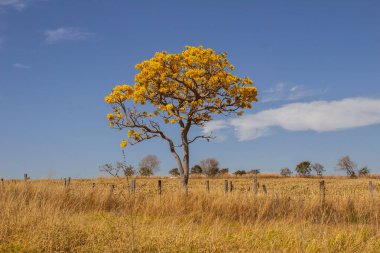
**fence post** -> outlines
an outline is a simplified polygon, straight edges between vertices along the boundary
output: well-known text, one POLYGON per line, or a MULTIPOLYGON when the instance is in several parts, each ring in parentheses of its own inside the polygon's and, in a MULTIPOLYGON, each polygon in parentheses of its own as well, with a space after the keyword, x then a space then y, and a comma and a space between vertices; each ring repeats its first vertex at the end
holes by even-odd
POLYGON ((208 193, 210 190, 209 181, 208 179, 206 182, 206 189, 208 193))
POLYGON ((132 179, 131 184, 131 192, 134 193, 135 193, 136 181, 136 179, 132 179))
POLYGON ((264 193, 267 194, 267 192, 266 185, 264 183, 263 186, 262 185, 264 193))
POLYGON ((110 193, 114 193, 113 192, 115 188, 115 185, 113 184, 112 183, 110 193))
POLYGON ((320 197, 321 205, 323 206, 325 203, 325 182, 326 181, 322 180, 320 182, 320 197))
POLYGON ((162 181, 160 180, 158 180, 158 194, 161 195, 162 193, 162 181))
POLYGON ((27 173, 24 173, 24 180, 27 181, 28 180, 28 176, 27 173))
POLYGON ((230 181, 230 192, 234 191, 233 190, 233 183, 234 182, 230 181))
POLYGON ((375 192, 374 187, 372 181, 369 181, 369 190, 371 195, 372 201, 372 210, 374 222, 375 222, 377 226, 378 228, 378 222, 377 205, 375 199, 375 192))
POLYGON ((68 179, 64 178, 64 187, 67 187, 67 180, 68 179))
POLYGON ((68 178, 68 182, 67 186, 70 186, 71 181, 71 177, 68 178))
POLYGON ((372 181, 369 181, 369 189, 372 199, 373 201, 375 197, 374 187, 372 181))
POLYGON ((225 185, 224 189, 225 187, 224 191, 225 189, 225 194, 229 193, 228 192, 228 180, 225 180, 225 185))
POLYGON ((254 194, 257 195, 258 191, 258 182, 256 174, 254 177, 254 194))

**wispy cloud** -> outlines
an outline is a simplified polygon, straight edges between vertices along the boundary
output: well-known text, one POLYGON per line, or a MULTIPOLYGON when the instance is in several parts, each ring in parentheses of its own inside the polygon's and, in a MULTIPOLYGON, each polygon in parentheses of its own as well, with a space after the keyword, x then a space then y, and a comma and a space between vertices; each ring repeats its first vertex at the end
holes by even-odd
POLYGON ((83 40, 94 34, 77 28, 61 27, 53 30, 47 30, 44 32, 45 38, 45 42, 49 44, 51 44, 56 43, 61 41, 78 40, 83 40))
POLYGON ((327 91, 325 90, 319 90, 307 89, 306 87, 302 85, 298 85, 285 82, 280 82, 275 85, 275 86, 263 91, 263 96, 261 100, 261 102, 267 103, 269 102, 282 101, 292 101, 300 99, 305 97, 309 97, 323 94, 327 91))
POLYGON ((27 5, 25 1, 21 0, 0 0, 0 7, 10 7, 15 8, 15 9, 20 11, 26 7, 27 5))
POLYGON ((50 0, 0 0, 0 12, 2 8, 6 8, 7 7, 15 9, 19 11, 21 11, 25 9, 27 7, 35 3, 42 2, 46 2, 50 0))
POLYGON ((292 103, 276 109, 265 110, 258 113, 244 116, 240 118, 233 119, 229 122, 224 124, 232 125, 239 140, 242 141, 251 140, 268 135, 273 128, 279 127, 289 131, 306 131, 310 130, 318 132, 322 132, 335 131, 372 125, 376 124, 380 124, 380 99, 362 98, 349 98, 337 101, 318 101, 307 103, 292 103))
POLYGON ((30 66, 19 63, 14 63, 13 66, 14 68, 25 69, 29 69, 30 67, 30 66))
POLYGON ((212 134, 215 138, 215 140, 220 142, 226 140, 227 136, 224 130, 228 129, 229 127, 224 120, 213 120, 215 121, 211 121, 203 127, 202 132, 203 134, 208 135, 212 134))

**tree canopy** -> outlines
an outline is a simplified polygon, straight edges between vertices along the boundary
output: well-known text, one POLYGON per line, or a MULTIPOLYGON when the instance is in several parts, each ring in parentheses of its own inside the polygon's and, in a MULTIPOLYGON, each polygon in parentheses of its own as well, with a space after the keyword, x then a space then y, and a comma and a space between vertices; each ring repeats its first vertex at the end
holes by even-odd
POLYGON ((311 169, 312 171, 311 164, 309 161, 304 161, 300 163, 297 166, 295 170, 299 175, 304 176, 310 175, 311 169))
POLYGON ((105 101, 112 106, 112 112, 107 115, 111 126, 118 129, 128 129, 127 135, 120 144, 122 148, 153 138, 161 138, 167 141, 170 151, 177 161, 183 184, 187 185, 189 170, 189 145, 198 139, 211 139, 212 135, 199 135, 188 137, 191 126, 201 127, 214 118, 212 116, 218 114, 227 116, 233 114, 241 115, 245 108, 251 108, 251 103, 257 101, 257 91, 251 79, 247 77, 242 78, 232 74, 234 67, 228 60, 226 53, 218 53, 208 48, 187 46, 181 53, 171 54, 165 52, 157 52, 151 59, 143 61, 135 66, 138 71, 133 85, 124 84, 116 85, 109 95, 105 97, 105 101), (161 124, 178 124, 180 128, 180 143, 176 145, 163 129, 161 124), (183 157, 181 160, 177 147, 182 147, 183 157), (144 110, 142 105, 147 105, 144 110))
POLYGON ((154 172, 158 171, 160 166, 160 161, 156 155, 147 155, 140 161, 139 165, 139 169, 140 175, 145 176, 149 176, 154 174, 154 172))
POLYGON ((353 161, 351 159, 348 155, 346 156, 344 156, 339 160, 337 165, 338 169, 345 171, 346 171, 347 176, 354 177, 356 176, 357 164, 353 161))

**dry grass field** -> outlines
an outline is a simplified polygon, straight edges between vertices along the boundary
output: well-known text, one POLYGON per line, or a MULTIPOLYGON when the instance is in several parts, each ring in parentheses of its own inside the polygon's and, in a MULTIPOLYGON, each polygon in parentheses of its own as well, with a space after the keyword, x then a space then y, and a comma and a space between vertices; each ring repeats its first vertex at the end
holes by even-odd
POLYGON ((380 252, 379 213, 379 198, 375 191, 380 188, 380 182, 376 179, 324 178, 326 185, 325 202, 321 203, 319 184, 320 178, 280 178, 265 175, 258 178, 259 184, 258 194, 253 193, 253 178, 230 177, 228 180, 233 182, 233 192, 224 193, 225 179, 210 179, 210 193, 206 189, 206 178, 190 179, 188 195, 180 192, 178 179, 162 178, 162 194, 158 195, 157 184, 158 178, 144 179, 136 179, 136 193, 130 193, 130 179, 99 179, 89 180, 81 179, 71 180, 69 187, 64 187, 63 180, 51 180, 5 181, 0 183, 0 252, 254 252, 380 252), (375 192, 371 195, 368 185, 369 180, 373 181, 375 192), (265 183, 267 194, 262 190, 265 183))

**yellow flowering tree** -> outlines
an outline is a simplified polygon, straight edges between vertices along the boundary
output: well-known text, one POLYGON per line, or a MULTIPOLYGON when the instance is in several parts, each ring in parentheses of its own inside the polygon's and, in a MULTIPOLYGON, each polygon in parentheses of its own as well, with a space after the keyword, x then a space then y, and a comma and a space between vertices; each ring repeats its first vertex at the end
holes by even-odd
POLYGON ((213 136, 200 134, 193 136, 189 136, 191 127, 202 127, 208 122, 212 120, 215 115, 220 114, 226 116, 234 114, 241 115, 245 108, 251 108, 251 104, 257 100, 257 89, 253 86, 253 82, 247 77, 242 78, 232 74, 234 67, 229 63, 226 53, 218 53, 209 48, 186 46, 182 53, 172 54, 165 52, 157 52, 152 59, 146 60, 135 66, 139 72, 135 75, 134 85, 116 85, 109 95, 105 97, 105 101, 112 106, 112 112, 107 115, 111 127, 118 129, 127 129, 127 136, 119 145, 123 148, 129 145, 133 145, 154 138, 161 138, 167 142, 171 153, 176 159, 183 187, 187 187, 189 175, 189 145, 200 138, 209 140, 213 136), (178 136, 180 140, 178 144, 173 141, 163 129, 163 124, 178 124, 179 128, 178 136))

